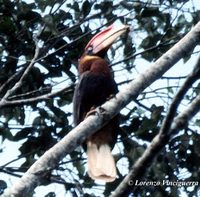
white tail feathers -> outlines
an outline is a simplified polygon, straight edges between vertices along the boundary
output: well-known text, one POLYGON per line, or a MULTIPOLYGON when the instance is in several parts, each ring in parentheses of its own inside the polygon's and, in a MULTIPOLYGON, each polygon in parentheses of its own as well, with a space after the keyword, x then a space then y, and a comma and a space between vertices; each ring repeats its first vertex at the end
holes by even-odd
POLYGON ((116 168, 114 159, 112 155, 111 150, 108 144, 102 144, 98 149, 97 145, 90 141, 87 143, 87 147, 88 165, 88 172, 90 177, 95 180, 102 180, 106 182, 111 182, 115 180, 116 178, 116 168))

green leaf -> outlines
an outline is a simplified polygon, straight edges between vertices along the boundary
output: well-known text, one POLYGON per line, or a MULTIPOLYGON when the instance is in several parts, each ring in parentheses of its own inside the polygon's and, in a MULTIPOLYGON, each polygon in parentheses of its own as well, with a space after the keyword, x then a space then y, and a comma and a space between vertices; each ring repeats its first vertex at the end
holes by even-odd
POLYGON ((172 87, 167 87, 168 94, 169 93, 174 94, 174 91, 172 87))
POLYGON ((160 12, 158 7, 146 7, 142 10, 141 15, 141 17, 146 17, 159 16, 160 12))
POLYGON ((22 131, 17 132, 15 136, 13 138, 14 141, 18 141, 26 138, 28 135, 33 133, 35 129, 32 127, 28 128, 24 128, 20 130, 22 131))
POLYGON ((52 16, 48 14, 44 16, 43 19, 44 23, 46 24, 46 28, 50 30, 51 30, 51 32, 55 35, 57 35, 59 33, 57 29, 56 25, 52 16))
POLYGON ((0 180, 0 195, 3 194, 4 190, 7 188, 7 184, 4 180, 0 180))
POLYGON ((0 127, 0 136, 2 137, 2 141, 5 141, 3 140, 7 139, 11 141, 13 140, 13 136, 10 130, 8 129, 10 128, 0 127))
POLYGON ((16 29, 16 27, 14 23, 10 17, 5 16, 1 16, 0 19, 0 32, 6 34, 8 34, 9 35, 14 33, 16 29))
POLYGON ((195 121, 195 125, 199 127, 200 127, 200 119, 196 119, 195 121))
POLYGON ((53 192, 49 192, 49 193, 44 196, 46 197, 56 197, 56 194, 53 192))
POLYGON ((85 0, 82 6, 82 12, 84 17, 85 17, 90 13, 92 5, 92 3, 91 3, 87 0, 85 0))

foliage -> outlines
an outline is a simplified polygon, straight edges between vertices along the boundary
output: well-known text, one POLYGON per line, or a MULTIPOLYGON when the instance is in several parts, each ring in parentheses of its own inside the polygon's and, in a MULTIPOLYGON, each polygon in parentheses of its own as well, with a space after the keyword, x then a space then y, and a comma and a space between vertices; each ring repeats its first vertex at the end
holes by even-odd
MULTIPOLYGON (((37 61, 24 80, 22 86, 7 98, 12 103, 1 108, 0 116, 0 132, 2 147, 7 146, 7 142, 12 142, 12 147, 18 147, 19 155, 12 155, 13 160, 5 164, 1 159, 0 166, 0 171, 14 176, 19 176, 30 167, 34 161, 72 129, 72 111, 71 106, 74 87, 77 77, 77 68, 78 60, 84 47, 93 34, 101 28, 115 22, 127 23, 133 30, 114 45, 107 55, 112 62, 116 80, 120 89, 139 72, 145 68, 142 64, 147 65, 154 61, 164 53, 175 43, 186 34, 199 19, 200 11, 193 5, 193 1, 178 0, 174 1, 169 0, 105 1, 94 1, 90 0, 80 1, 52 0, 18 1, 0 0, 0 95, 3 99, 6 92, 14 86, 20 78, 34 56, 37 42, 40 49, 37 61), (46 99, 37 100, 36 98, 58 90, 64 87, 66 89, 46 99), (14 102, 23 100, 28 102, 14 102)), ((93 182, 86 173, 85 156, 82 149, 78 148, 63 160, 57 168, 48 174, 44 181, 44 185, 55 183, 63 185, 63 191, 72 195, 85 196, 107 196, 113 191, 123 178, 124 174, 124 168, 128 169, 141 154, 152 139, 158 132, 171 100, 179 86, 185 78, 176 73, 176 82, 173 76, 165 77, 154 86, 143 92, 137 101, 137 108, 133 102, 122 111, 121 118, 121 132, 118 139, 116 159, 118 163, 118 173, 119 177, 116 182, 105 185, 101 185, 93 182)), ((151 181, 176 180, 196 181, 200 182, 199 170, 200 160, 198 137, 200 133, 199 128, 199 118, 188 124, 188 128, 174 136, 170 143, 160 154, 145 179, 151 181)), ((135 196, 179 196, 181 190, 190 196, 197 194, 199 188, 197 186, 193 188, 184 186, 182 188, 164 185, 157 188, 151 187, 138 187, 135 196)), ((191 101, 199 91, 198 83, 191 94, 186 95, 182 107, 191 101)), ((0 180, 0 194, 8 185, 8 180, 0 180)), ((56 192, 44 191, 44 196, 57 196, 56 192)), ((191 58, 193 54, 187 54, 184 58, 185 63, 191 58)), ((0 155, 5 156, 6 147, 1 149, 0 155)))

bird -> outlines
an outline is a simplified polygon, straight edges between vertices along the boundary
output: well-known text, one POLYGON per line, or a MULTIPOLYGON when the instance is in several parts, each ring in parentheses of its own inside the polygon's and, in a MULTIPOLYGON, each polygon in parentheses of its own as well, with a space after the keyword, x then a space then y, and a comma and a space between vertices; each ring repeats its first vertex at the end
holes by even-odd
MULTIPOLYGON (((113 76, 111 68, 110 69, 109 64, 105 59, 106 54, 108 50, 118 37, 128 31, 129 27, 126 25, 116 25, 112 24, 92 37, 84 49, 83 53, 80 57, 78 66, 79 80, 75 88, 73 99, 73 110, 74 122, 75 126, 77 125, 90 115, 92 111, 94 111, 96 107, 99 107, 118 92, 118 88, 113 76)), ((88 174, 94 180, 100 180, 106 182, 112 182, 117 178, 117 173, 115 161, 111 151, 114 146, 116 142, 119 129, 119 116, 117 115, 106 124, 105 126, 89 137, 86 140, 83 144, 83 148, 84 148, 87 154, 88 174)))

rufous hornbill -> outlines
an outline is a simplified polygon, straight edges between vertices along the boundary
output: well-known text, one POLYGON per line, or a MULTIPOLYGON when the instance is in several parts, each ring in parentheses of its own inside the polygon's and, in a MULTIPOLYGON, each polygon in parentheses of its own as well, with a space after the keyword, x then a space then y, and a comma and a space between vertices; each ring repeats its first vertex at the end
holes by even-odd
MULTIPOLYGON (((80 57, 78 70, 80 77, 79 81, 75 89, 73 101, 74 108, 73 110, 74 118, 74 122, 76 126, 78 124, 86 118, 94 108, 101 105, 107 100, 118 92, 117 84, 114 80, 110 69, 108 63, 104 59, 107 51, 115 40, 122 34, 128 30, 128 26, 124 25, 115 26, 111 25, 104 30, 95 35, 89 42, 85 48, 83 55, 80 57)), ((87 138, 86 142, 84 144, 84 148, 87 152, 88 168, 88 173, 91 178, 95 180, 102 180, 106 182, 111 182, 115 180, 117 175, 116 170, 115 162, 111 152, 111 150, 116 142, 119 128, 119 124, 118 115, 111 120, 101 129, 91 136, 87 138)))

